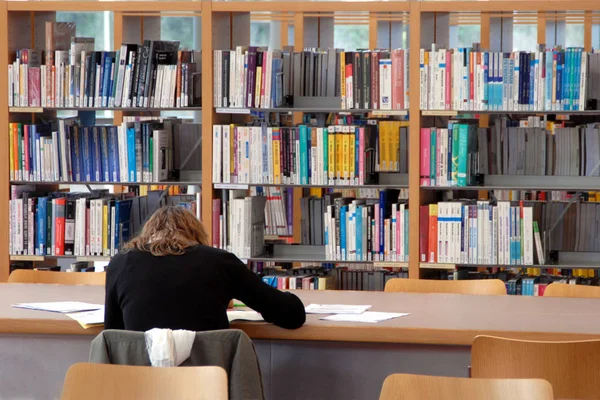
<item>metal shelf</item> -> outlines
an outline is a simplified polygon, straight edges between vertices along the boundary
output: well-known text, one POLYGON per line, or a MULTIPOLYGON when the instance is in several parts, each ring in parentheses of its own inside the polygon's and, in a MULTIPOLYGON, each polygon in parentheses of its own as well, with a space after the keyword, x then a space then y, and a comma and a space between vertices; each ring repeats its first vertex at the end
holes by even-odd
POLYGON ((457 268, 516 268, 520 269, 525 268, 552 269, 600 269, 600 265, 567 265, 555 264, 533 265, 521 265, 499 264, 484 264, 442 263, 420 263, 420 269, 432 269, 453 270, 457 268))
POLYGON ((529 191, 533 190, 540 191, 596 191, 600 186, 600 177, 582 176, 545 176, 523 175, 489 175, 485 177, 485 184, 478 186, 453 186, 449 187, 439 186, 421 186, 421 189, 426 190, 462 191, 469 190, 522 190, 529 191))
POLYGON ((352 109, 309 107, 276 108, 237 108, 219 107, 214 109, 217 114, 240 114, 265 113, 292 113, 296 112, 300 113, 323 113, 330 114, 328 113, 345 114, 365 114, 369 113, 375 116, 406 116, 409 112, 406 110, 384 110, 362 109, 352 109))
POLYGON ((183 108, 169 107, 164 108, 144 107, 126 107, 128 108, 120 107, 9 107, 9 112, 16 113, 42 113, 46 111, 87 111, 85 112, 94 111, 113 111, 136 112, 168 111, 201 111, 203 107, 187 107, 183 108))
POLYGON ((538 111, 529 111, 501 110, 497 111, 495 110, 421 110, 421 116, 446 116, 469 115, 479 114, 488 115, 502 115, 509 114, 530 115, 534 114, 547 115, 553 115, 557 114, 566 115, 600 115, 600 110, 570 111, 562 110, 550 111, 546 110, 538 111))
POLYGON ((178 185, 182 186, 191 185, 201 185, 201 181, 180 182, 182 181, 169 181, 147 182, 113 182, 91 181, 19 181, 10 181, 11 184, 18 185, 98 185, 121 186, 129 186, 152 185, 178 185))
POLYGON ((47 255, 43 256, 39 255, 10 255, 10 261, 27 261, 38 262, 43 261, 46 259, 75 259, 78 261, 92 262, 101 261, 110 261, 112 257, 108 256, 85 256, 63 255, 47 255))

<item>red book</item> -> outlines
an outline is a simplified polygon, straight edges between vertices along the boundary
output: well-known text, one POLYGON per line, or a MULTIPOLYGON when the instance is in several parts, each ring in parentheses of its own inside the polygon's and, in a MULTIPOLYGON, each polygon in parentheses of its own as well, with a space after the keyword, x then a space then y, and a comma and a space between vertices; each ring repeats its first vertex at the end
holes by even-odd
POLYGON ((57 198, 53 200, 53 205, 55 208, 55 244, 54 242, 55 250, 55 255, 64 255, 65 233, 65 220, 66 198, 57 198))
POLYGON ((425 205, 420 207, 419 218, 419 243, 420 253, 419 262, 427 262, 429 257, 427 257, 429 246, 429 206, 425 205))
POLYGON ((212 243, 213 247, 220 248, 220 227, 221 205, 221 199, 213 199, 212 214, 212 243))
POLYGON ((541 284, 541 282, 538 286, 538 296, 544 296, 545 291, 548 285, 549 284, 541 284))
POLYGON ((345 73, 346 81, 346 90, 347 108, 351 110, 354 106, 353 80, 353 68, 351 63, 353 59, 346 59, 345 73))
POLYGON ((421 148, 420 167, 420 186, 430 186, 431 182, 430 175, 430 151, 431 132, 430 128, 421 128, 421 137, 420 144, 421 148))
POLYGON ((429 249, 429 262, 433 263, 437 262, 437 252, 438 230, 438 204, 431 204, 427 207, 429 207, 429 242, 428 251, 429 249))
POLYGON ((28 102, 29 107, 41 107, 41 72, 40 67, 28 67, 28 102))

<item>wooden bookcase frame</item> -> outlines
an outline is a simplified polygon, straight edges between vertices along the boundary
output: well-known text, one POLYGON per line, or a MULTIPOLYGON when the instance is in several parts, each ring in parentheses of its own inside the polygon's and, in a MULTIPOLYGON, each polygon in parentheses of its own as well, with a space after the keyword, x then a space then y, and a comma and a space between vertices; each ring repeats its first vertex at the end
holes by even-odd
MULTIPOLYGON (((117 47, 126 36, 123 20, 127 16, 158 16, 162 12, 193 12, 195 16, 202 15, 202 125, 202 219, 210 235, 212 231, 212 201, 215 195, 212 182, 212 124, 227 121, 231 116, 216 113, 213 104, 213 50, 235 45, 249 40, 250 12, 278 12, 292 14, 281 25, 281 41, 287 43, 287 29, 289 22, 294 24, 294 50, 298 51, 315 43, 305 43, 306 33, 315 39, 311 19, 320 13, 324 15, 324 26, 332 26, 331 21, 325 21, 336 11, 368 12, 369 48, 377 47, 377 21, 387 13, 407 13, 409 29, 410 69, 409 91, 413 94, 409 110, 410 119, 409 168, 410 237, 409 252, 409 277, 418 279, 420 274, 419 249, 419 207, 432 201, 434 192, 421 189, 419 183, 420 129, 425 120, 419 108, 419 53, 425 31, 439 29, 436 20, 456 12, 479 12, 481 16, 481 44, 484 49, 490 47, 490 38, 494 33, 493 19, 504 12, 520 11, 537 12, 538 32, 537 43, 544 43, 546 38, 546 12, 584 11, 584 48, 591 51, 592 35, 592 12, 598 8, 597 0, 586 0, 575 2, 530 0, 526 1, 421 1, 361 2, 325 1, 317 2, 287 1, 259 2, 225 1, 117 1, 113 2, 95 1, 0 1, 0 94, 0 120, 5 127, 0 136, 0 159, 6 160, 0 164, 0 281, 6 281, 9 273, 9 231, 8 202, 10 193, 8 137, 5 126, 11 119, 7 101, 9 52, 11 41, 9 33, 9 17, 12 12, 30 12, 33 19, 34 13, 64 11, 110 11, 114 13, 114 42, 117 47)), ((299 240, 300 213, 299 206, 300 189, 294 189, 294 237, 299 240)), ((115 112, 115 122, 121 121, 123 112, 115 112)), ((479 123, 486 127, 487 117, 483 116, 479 123)))

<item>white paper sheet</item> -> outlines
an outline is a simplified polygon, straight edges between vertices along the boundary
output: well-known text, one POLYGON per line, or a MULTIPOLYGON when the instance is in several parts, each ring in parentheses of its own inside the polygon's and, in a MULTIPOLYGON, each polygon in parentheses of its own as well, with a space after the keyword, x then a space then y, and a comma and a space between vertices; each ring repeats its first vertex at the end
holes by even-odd
POLYGON ((319 318, 322 320, 330 321, 347 322, 356 322, 375 323, 390 319, 397 318, 409 315, 409 313, 399 313, 377 312, 370 312, 368 311, 361 314, 338 314, 319 318))
POLYGON ((95 326, 100 326, 104 324, 104 316, 105 312, 104 307, 97 310, 72 313, 65 314, 76 321, 85 329, 95 326))
POLYGON ((305 309, 306 313, 319 314, 360 314, 371 308, 371 305, 352 305, 330 304, 309 304, 305 309))
POLYGON ((72 301, 67 301, 65 302, 53 302, 31 303, 21 303, 15 304, 11 307, 19 308, 36 310, 43 311, 63 313, 70 313, 86 311, 92 311, 101 309, 104 306, 100 304, 94 304, 82 302, 72 301))
POLYGON ((255 311, 246 311, 235 310, 231 311, 227 311, 229 322, 236 320, 255 321, 264 321, 264 320, 261 314, 255 311))

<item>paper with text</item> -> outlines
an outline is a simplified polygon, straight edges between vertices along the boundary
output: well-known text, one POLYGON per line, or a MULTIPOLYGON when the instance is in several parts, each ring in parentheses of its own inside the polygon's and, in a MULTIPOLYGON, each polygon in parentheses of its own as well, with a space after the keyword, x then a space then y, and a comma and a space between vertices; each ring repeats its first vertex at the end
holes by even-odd
POLYGON ((82 302, 72 301, 67 301, 65 302, 52 302, 30 303, 20 303, 12 305, 12 307, 17 308, 29 309, 33 310, 53 312, 64 313, 68 313, 99 310, 104 306, 100 304, 94 304, 82 302))
POLYGON ((409 315, 409 313, 399 313, 377 312, 370 312, 368 311, 361 314, 338 314, 319 318, 322 320, 330 321, 347 322, 356 322, 375 323, 395 318, 397 318, 409 315))
POLYGON ((67 313, 66 315, 71 318, 78 322, 84 329, 88 329, 93 327, 104 326, 104 318, 105 312, 104 307, 97 310, 72 313, 67 313))
POLYGON ((306 313, 319 314, 360 314, 371 308, 371 305, 352 305, 330 304, 309 304, 305 309, 306 313))
POLYGON ((228 318, 229 322, 236 320, 253 321, 264 321, 264 320, 261 314, 255 311, 242 311, 236 310, 234 311, 227 311, 228 318))

